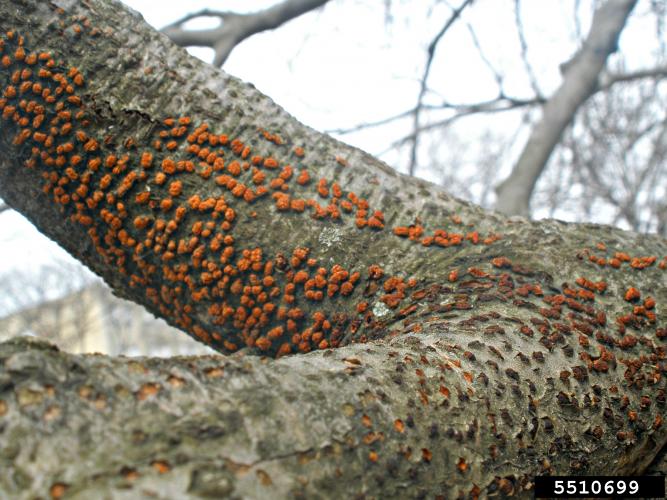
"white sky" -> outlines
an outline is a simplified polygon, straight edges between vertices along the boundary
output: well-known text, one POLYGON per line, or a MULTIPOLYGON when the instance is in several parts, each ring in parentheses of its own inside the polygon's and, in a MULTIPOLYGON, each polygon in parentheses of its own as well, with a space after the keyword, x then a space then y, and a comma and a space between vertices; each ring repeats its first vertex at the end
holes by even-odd
MULTIPOLYGON (((253 84, 304 123, 322 131, 378 120, 414 107, 425 60, 425 48, 451 14, 444 1, 430 7, 432 1, 391 0, 391 22, 386 21, 385 3, 377 0, 333 0, 322 9, 301 17, 276 30, 253 36, 236 48, 225 65, 225 71, 253 84)), ((451 102, 463 103, 493 98, 497 93, 492 74, 480 59, 472 44, 466 25, 458 22, 439 45, 428 86, 438 91, 429 94, 428 102, 439 103, 444 98, 451 102)), ((572 0, 523 0, 522 5, 530 58, 544 92, 548 94, 560 83, 558 64, 566 60, 577 48, 573 35, 572 0)), ((520 64, 518 41, 514 27, 513 0, 477 0, 464 16, 474 27, 486 57, 506 75, 506 92, 513 97, 530 97, 530 87, 520 64)), ((70 258, 58 246, 41 235, 16 212, 0 213, 0 275, 10 269, 32 270, 40 264, 70 258)), ((204 8, 216 8, 240 12, 254 11, 272 5, 275 1, 249 0, 161 0, 125 0, 126 4, 138 11, 157 29, 186 14, 204 8)), ((390 142, 409 132, 404 121, 389 126, 345 136, 343 140, 374 154, 384 151, 390 142)), ((634 56, 627 61, 637 67, 651 60, 651 48, 646 33, 653 34, 653 28, 637 18, 625 31, 622 40, 623 51, 634 56)), ((484 124, 496 124, 497 117, 471 121, 461 129, 471 141, 482 134, 484 124)), ((586 33, 590 19, 590 1, 581 1, 582 30, 586 33)), ((405 157, 391 151, 382 158, 400 171, 405 157)), ((518 126, 518 117, 501 119, 501 126, 510 131, 518 126)), ((213 52, 206 49, 192 49, 194 54, 210 61, 213 52)), ((636 13, 646 9, 649 0, 641 0, 636 13)))

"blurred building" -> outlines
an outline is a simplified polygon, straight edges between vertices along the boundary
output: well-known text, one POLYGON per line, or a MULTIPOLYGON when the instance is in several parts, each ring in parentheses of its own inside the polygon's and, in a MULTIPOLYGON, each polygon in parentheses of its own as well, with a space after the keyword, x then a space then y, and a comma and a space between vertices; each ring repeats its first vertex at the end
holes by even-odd
POLYGON ((141 306, 115 297, 103 283, 96 281, 59 298, 26 307, 0 318, 0 341, 21 335, 34 335, 48 339, 65 351, 75 353, 86 353, 97 352, 112 355, 139 355, 166 356, 182 354, 212 354, 214 351, 167 324, 164 320, 157 319, 141 306))

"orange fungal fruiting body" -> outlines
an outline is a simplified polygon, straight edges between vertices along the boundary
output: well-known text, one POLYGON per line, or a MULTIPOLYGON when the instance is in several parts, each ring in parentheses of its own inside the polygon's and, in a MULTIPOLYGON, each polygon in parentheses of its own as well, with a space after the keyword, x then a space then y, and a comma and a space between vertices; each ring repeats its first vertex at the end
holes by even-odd
MULTIPOLYGON (((239 132, 239 137, 189 117, 171 116, 153 123, 154 131, 144 138, 130 130, 113 132, 95 112, 86 89, 94 77, 77 70, 63 70, 64 63, 18 50, 17 38, 5 36, 2 62, 5 78, 0 94, 3 124, 25 155, 24 164, 40 175, 43 190, 60 213, 84 229, 101 267, 115 270, 156 312, 200 340, 225 353, 247 347, 270 357, 333 348, 352 342, 366 342, 386 334, 390 321, 392 334, 423 331, 425 312, 444 311, 482 338, 516 335, 526 340, 534 336, 549 352, 570 342, 578 351, 580 369, 569 368, 559 381, 585 380, 583 372, 600 375, 631 357, 614 358, 613 348, 629 354, 637 343, 648 349, 648 332, 661 339, 667 335, 658 315, 661 305, 632 286, 623 292, 627 310, 613 317, 603 303, 619 284, 581 276, 571 278, 559 289, 519 262, 500 255, 493 245, 501 236, 474 227, 457 214, 426 220, 379 201, 375 191, 350 191, 346 176, 356 172, 346 159, 329 155, 325 165, 307 164, 304 147, 291 144, 289 135, 255 128, 239 132), (373 251, 375 242, 392 241, 404 251, 408 247, 426 261, 430 252, 438 252, 450 270, 444 283, 420 275, 418 280, 381 261, 350 268, 335 260, 337 249, 323 251, 317 238, 298 244, 278 241, 271 250, 259 246, 265 228, 274 221, 285 222, 284 228, 298 228, 300 224, 331 225, 350 242, 358 238, 373 251), (498 299, 516 304, 518 323, 500 321, 484 303, 498 299), (471 245, 478 245, 472 254, 460 250, 471 245)), ((634 257, 596 245, 596 252, 609 252, 595 258, 595 273, 658 272, 667 260, 651 256, 634 257)), ((459 372, 468 385, 484 380, 468 366, 475 360, 471 349, 446 365, 465 369, 459 372)), ((450 397, 443 385, 440 392, 417 394, 424 405, 432 404, 435 397, 450 397)), ((411 432, 409 423, 399 419, 393 422, 396 433, 411 432)), ((519 358, 518 363, 540 363, 541 350, 532 357, 519 358)), ((466 474, 469 465, 460 457, 457 470, 466 474)), ((421 448, 424 463, 433 460, 429 449, 421 448)), ((504 371, 510 379, 518 372, 504 371)))
POLYGON ((639 299, 641 295, 639 291, 635 288, 633 287, 629 287, 631 288, 628 288, 624 296, 625 300, 628 301, 634 301, 639 299))
MULTIPOLYGON (((257 211, 245 211, 245 205, 256 203, 273 189, 276 209, 292 216, 308 212, 317 218, 341 219, 338 201, 344 194, 342 186, 322 178, 317 186, 320 196, 328 198, 333 192, 333 202, 325 207, 290 194, 292 182, 312 196, 309 171, 282 163, 278 156, 251 155, 252 147, 241 139, 213 133, 207 124, 195 125, 189 117, 166 117, 155 130, 155 135, 140 145, 134 137, 97 137, 85 101, 86 78, 76 67, 63 73, 47 53, 29 54, 21 45, 13 51, 15 61, 7 54, 2 65, 12 67, 9 84, 2 91, 2 117, 17 123, 20 129, 13 141, 17 144, 31 143, 33 155, 25 165, 46 167, 44 192, 52 193, 55 202, 66 207, 70 218, 87 227, 92 243, 104 263, 115 264, 120 275, 128 276, 131 288, 140 284, 155 309, 200 340, 226 352, 246 345, 277 355, 339 345, 349 321, 340 318, 334 323, 321 317, 311 331, 302 315, 291 314, 286 325, 280 313, 281 300, 289 304, 353 296, 359 275, 333 265, 332 269, 320 268, 316 274, 304 270, 316 262, 303 247, 295 249, 288 276, 274 275, 274 268, 281 266, 280 257, 264 256, 260 248, 247 248, 247 242, 234 240, 235 228, 247 217, 257 217, 257 211), (230 193, 204 197, 193 189, 189 175, 209 179, 213 171, 220 172, 211 181, 230 193), (193 313, 193 304, 209 301, 209 322, 227 333, 202 327, 193 313), (18 103, 22 94, 33 93, 36 99, 29 104, 18 103), (160 168, 150 177, 146 172, 157 164, 160 168), (43 128, 43 123, 54 123, 51 133, 43 128), (40 77, 40 82, 29 81, 34 73, 40 77)), ((261 129, 262 136, 277 147, 285 144, 282 136, 261 129)), ((379 227, 384 218, 378 212, 369 218, 371 227, 379 227)), ((302 146, 292 149, 297 159, 306 155, 302 146)), ((359 201, 358 210, 369 210, 368 203, 359 201)))

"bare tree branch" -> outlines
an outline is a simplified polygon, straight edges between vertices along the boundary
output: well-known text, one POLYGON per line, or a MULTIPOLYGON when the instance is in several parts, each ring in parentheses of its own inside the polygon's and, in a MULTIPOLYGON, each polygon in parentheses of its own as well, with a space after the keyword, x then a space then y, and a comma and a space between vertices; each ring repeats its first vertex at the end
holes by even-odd
MULTIPOLYGON (((37 152, 51 152, 70 139, 59 134, 54 144, 42 145, 41 136, 21 131, 21 96, 10 90, 5 108, 17 104, 16 119, 5 112, 0 144, 0 195, 107 280, 118 295, 132 298, 219 350, 246 350, 236 355, 159 360, 67 355, 43 343, 18 340, 0 344, 0 423, 4 445, 0 454, 0 498, 127 497, 423 498, 446 494, 448 498, 528 497, 537 475, 640 475, 667 442, 667 426, 663 425, 666 363, 663 350, 666 293, 661 260, 642 272, 592 269, 581 249, 596 244, 642 256, 667 256, 665 239, 597 227, 511 221, 453 198, 439 187, 395 173, 380 161, 302 125, 252 87, 185 55, 114 1, 61 2, 62 15, 50 1, 0 0, 3 24, 15 30, 2 37, 5 53, 21 55, 24 31, 28 56, 32 39, 55 59, 35 61, 33 70, 51 68, 59 72, 43 82, 50 89, 76 72, 81 88, 44 105, 47 124, 63 109, 77 113, 78 136, 64 156, 79 180, 90 173, 90 186, 99 187, 101 206, 73 203, 61 193, 75 193, 82 184, 49 185, 52 166, 37 152), (290 195, 260 197, 255 178, 260 171, 269 187, 282 185, 297 171, 321 182, 289 183, 290 195), (287 202, 320 196, 338 217, 315 218, 287 202), (628 273, 632 273, 633 299, 656 297, 626 325, 615 320, 641 304, 628 304, 628 273), (237 161, 261 153, 267 160, 261 170, 242 172, 237 161), (53 29, 55 14, 64 21, 87 19, 90 30, 53 29), (604 280, 605 295, 584 292, 589 286, 583 276, 604 280), (315 351, 276 360, 249 355, 288 353, 284 348, 315 351), (107 166, 95 171, 73 157, 80 154, 107 166), (157 138, 172 136, 176 147, 162 148, 157 138), (357 216, 344 210, 344 199, 355 200, 357 216), (152 246, 152 257, 140 258, 144 246, 152 246), (119 169, 108 175, 110 157, 119 169), (138 103, 136 88, 147 89, 138 103)), ((1 69, 0 86, 9 87, 15 68, 1 69)), ((325 210, 315 201, 313 215, 325 210)))
POLYGON ((626 73, 616 73, 602 74, 600 80, 598 91, 607 90, 613 85, 618 83, 634 81, 635 80, 653 78, 662 78, 667 77, 667 65, 663 65, 652 68, 626 73))
POLYGON ((537 79, 531 64, 529 63, 527 54, 528 50, 527 42, 526 41, 520 11, 520 0, 515 0, 515 4, 514 8, 515 12, 515 21, 521 49, 521 57, 524 67, 529 79, 531 87, 535 93, 536 96, 542 96, 542 93, 537 82, 537 79))
MULTIPOLYGON (((443 120, 420 126, 418 131, 426 131, 444 125, 450 124, 460 118, 480 113, 494 113, 515 110, 522 107, 531 107, 545 104, 547 100, 541 95, 531 98, 514 98, 502 95, 494 99, 471 104, 445 103, 438 105, 421 104, 421 110, 441 111, 446 110, 454 110, 456 115, 443 120)), ((659 67, 627 73, 606 73, 600 77, 601 83, 597 88, 596 93, 608 90, 615 84, 633 81, 642 79, 667 77, 667 66, 659 66, 659 67)), ((373 121, 355 124, 349 127, 332 128, 324 131, 329 134, 348 134, 384 125, 406 118, 415 114, 417 110, 416 107, 390 116, 373 121)), ((412 141, 414 134, 414 129, 412 133, 393 143, 387 150, 403 145, 407 142, 412 141)))
POLYGON ((444 119, 432 122, 421 126, 410 134, 392 143, 386 150, 379 154, 379 156, 388 151, 414 141, 416 136, 423 132, 442 127, 448 126, 461 118, 481 113, 497 113, 532 106, 543 104, 544 100, 540 98, 526 99, 517 99, 505 97, 499 97, 492 100, 480 103, 455 105, 451 104, 446 104, 441 107, 443 109, 452 109, 457 110, 455 114, 444 119))
POLYGON ((507 214, 529 216, 529 202, 537 180, 543 171, 552 152, 579 108, 589 97, 595 93, 600 73, 603 69, 610 54, 618 50, 618 39, 637 0, 607 0, 594 14, 591 29, 582 47, 568 63, 563 76, 563 82, 559 88, 544 106, 542 119, 533 128, 526 145, 510 176, 497 187, 498 196, 496 209, 507 214))
POLYGON ((458 18, 464 9, 472 3, 472 0, 465 0, 458 8, 453 11, 450 17, 443 27, 433 39, 429 45, 427 52, 427 60, 421 81, 420 90, 417 101, 417 104, 414 110, 413 125, 413 129, 415 133, 411 134, 413 138, 408 169, 409 175, 414 175, 417 163, 417 152, 419 143, 417 131, 420 129, 420 113, 423 101, 427 88, 427 82, 436 48, 440 40, 458 18))
MULTIPOLYGON (((488 101, 470 104, 444 103, 437 105, 422 104, 421 109, 425 110, 438 111, 451 110, 455 111, 456 116, 448 117, 446 122, 454 121, 460 117, 466 116, 477 113, 492 113, 543 104, 545 100, 541 98, 521 99, 504 96, 500 96, 488 101)), ((357 124, 350 127, 344 127, 325 130, 327 133, 346 134, 384 125, 410 116, 415 113, 416 107, 394 115, 374 121, 357 124)), ((434 124, 430 124, 420 127, 420 130, 427 130, 442 124, 441 120, 434 124)), ((412 137, 412 135, 406 137, 412 137)))
POLYGON ((664 217, 665 159, 667 155, 667 120, 661 100, 666 83, 659 81, 642 81, 639 85, 613 87, 605 92, 600 92, 581 109, 573 125, 566 133, 558 149, 560 154, 548 168, 548 176, 540 182, 534 196, 534 203, 551 207, 552 211, 566 207, 568 212, 583 220, 596 219, 598 223, 621 224, 638 232, 662 232, 661 221, 664 217), (557 191, 556 183, 568 188, 557 191), (558 181, 561 171, 566 176, 558 181))
POLYGON ((260 32, 276 28, 288 21, 326 4, 328 0, 286 0, 281 3, 264 10, 251 14, 239 14, 228 12, 204 10, 186 16, 172 24, 163 28, 162 32, 168 36, 177 44, 181 46, 202 46, 214 48, 215 54, 213 64, 217 67, 222 66, 234 48, 245 39, 260 32), (198 17, 220 17, 220 26, 214 29, 202 30, 188 30, 182 27, 184 23, 198 17))
MULTIPOLYGON (((356 124, 352 126, 328 129, 326 133, 341 134, 347 134, 384 125, 413 116, 413 129, 411 133, 395 141, 384 150, 377 154, 382 154, 394 148, 403 146, 409 142, 411 146, 411 157, 410 164, 413 171, 416 167, 416 157, 415 138, 420 133, 451 124, 461 118, 479 113, 494 113, 514 110, 520 107, 530 107, 546 104, 546 99, 542 94, 532 67, 527 59, 527 45, 520 16, 520 0, 515 0, 515 19, 522 52, 522 58, 524 66, 537 97, 524 99, 510 98, 504 95, 502 88, 502 77, 482 52, 481 47, 472 27, 468 25, 474 44, 483 60, 492 72, 500 87, 499 96, 493 100, 470 104, 454 104, 446 102, 440 105, 430 105, 422 102, 427 88, 423 76, 421 80, 421 91, 417 104, 414 108, 377 120, 356 124), (433 111, 454 110, 455 115, 427 124, 420 124, 414 129, 414 117, 421 117, 421 112, 428 109, 433 111)), ((667 76, 667 65, 653 68, 626 73, 614 73, 606 72, 601 74, 599 84, 595 89, 596 93, 609 90, 614 84, 649 78, 659 78, 667 76)), ((428 76, 430 64, 427 64, 426 72, 424 76, 428 76)), ((579 1, 575 9, 579 10, 579 1)), ((434 46, 435 39, 430 45, 434 46)))
POLYGON ((665 18, 667 15, 667 6, 664 1, 656 0, 651 0, 651 9, 655 16, 656 26, 656 36, 658 41, 660 54, 664 56, 667 50, 667 48, 664 37, 665 29, 665 18))
POLYGON ((187 22, 193 19, 200 17, 219 17, 222 23, 226 17, 236 15, 236 14, 230 11, 220 11, 209 9, 203 9, 198 11, 189 13, 181 18, 166 26, 161 30, 163 33, 167 30, 173 28, 178 28, 187 22))
POLYGON ((583 39, 580 17, 579 12, 581 5, 581 0, 575 0, 573 12, 574 12, 574 17, 575 33, 576 37, 579 41, 583 39))
MULTIPOLYGON (((428 131, 441 126, 450 124, 458 119, 475 114, 488 113, 496 113, 506 111, 512 111, 522 107, 531 107, 545 104, 548 100, 541 95, 537 97, 521 99, 502 95, 491 100, 471 104, 445 103, 438 105, 421 104, 421 110, 441 111, 446 110, 454 110, 456 114, 443 120, 419 126, 418 132, 428 131)), ((662 78, 667 77, 667 66, 659 66, 659 67, 626 73, 606 73, 600 77, 601 83, 596 89, 596 93, 608 90, 616 84, 651 78, 662 78)), ((416 111, 416 107, 378 120, 361 123, 346 127, 327 129, 325 133, 334 134, 346 134, 353 133, 370 128, 381 126, 414 115, 416 111)), ((410 134, 393 143, 387 150, 395 148, 413 140, 414 131, 410 134)))
POLYGON ((484 52, 482 48, 478 38, 471 24, 466 22, 466 25, 474 45, 482 61, 487 67, 493 75, 497 85, 499 89, 499 93, 501 96, 504 95, 503 86, 503 77, 497 69, 493 65, 484 52))

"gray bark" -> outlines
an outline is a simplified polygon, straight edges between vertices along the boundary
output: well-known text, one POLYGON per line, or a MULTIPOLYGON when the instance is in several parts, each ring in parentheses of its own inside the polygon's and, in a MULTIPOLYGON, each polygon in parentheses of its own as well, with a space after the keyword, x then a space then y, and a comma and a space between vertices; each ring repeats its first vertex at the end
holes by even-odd
MULTIPOLYGON (((142 497, 422 497, 482 497, 501 494, 530 496, 534 476, 541 474, 641 474, 665 445, 665 325, 667 242, 657 237, 624 232, 610 227, 507 219, 460 201, 427 182, 402 176, 368 155, 303 126, 254 88, 188 56, 114 1, 60 2, 2 0, 0 9, 5 41, 4 53, 13 55, 11 67, 0 70, 0 82, 10 104, 21 98, 5 92, 21 62, 15 62, 18 34, 25 34, 27 51, 49 52, 58 62, 52 71, 68 75, 75 66, 85 79, 65 108, 83 112, 76 125, 87 135, 65 156, 78 180, 62 185, 64 193, 76 192, 87 161, 101 156, 105 165, 89 174, 96 187, 107 173, 106 158, 127 156, 127 169, 104 189, 117 198, 79 211, 74 203, 54 203, 53 188, 45 194, 43 173, 63 174, 41 157, 42 137, 32 135, 17 146, 21 113, 1 122, 0 196, 105 279, 118 295, 135 301, 223 352, 225 339, 246 348, 232 355, 167 359, 134 359, 68 355, 42 343, 14 340, 0 346, 0 494, 11 497, 131 498, 142 497), (279 295, 269 302, 304 311, 296 326, 301 343, 314 352, 274 359, 251 354, 278 355, 281 344, 299 350, 288 334, 267 345, 268 330, 287 323, 276 313, 265 326, 218 324, 212 305, 243 306, 238 293, 202 295, 204 265, 185 251, 165 260, 165 247, 137 255, 118 242, 121 227, 138 242, 149 236, 129 222, 140 216, 168 219, 175 210, 135 202, 135 196, 150 187, 155 200, 165 199, 170 181, 181 179, 183 194, 171 196, 178 207, 196 193, 203 199, 223 195, 237 215, 231 230, 239 259, 243 250, 262 249, 262 262, 273 262, 279 295), (311 184, 289 183, 289 194, 327 204, 333 197, 316 193, 319 178, 369 201, 369 214, 341 212, 339 219, 313 217, 313 211, 282 211, 270 196, 245 204, 199 170, 174 172, 165 185, 156 181, 164 157, 191 158, 181 138, 172 150, 156 151, 146 179, 140 158, 151 149, 167 117, 191 118, 190 130, 206 122, 212 132, 239 139, 257 154, 311 173, 311 184), (334 263, 361 276, 352 292, 310 301, 299 283, 292 303, 282 295, 299 270, 311 269, 290 259, 296 247, 306 247, 330 277, 334 263), (356 218, 370 219, 374 210, 383 211, 384 228, 357 227, 356 218), (194 287, 177 286, 170 274, 180 265, 194 287), (132 171, 139 178, 124 198, 121 179, 132 171), (475 231, 488 241, 476 243, 474 233, 457 244, 451 234, 475 231), (426 246, 422 240, 438 230, 450 233, 426 246), (93 242, 87 232, 92 226, 107 240, 93 242), (613 261, 616 252, 626 252, 636 261, 613 261), (311 317, 321 314, 332 322, 329 328, 311 317), (338 350, 314 342, 315 332, 338 350), (414 241, 397 235, 412 227, 414 241), (99 150, 82 149, 92 137, 99 150)), ((173 232, 175 239, 190 237, 195 224, 215 220, 210 212, 190 209, 173 232)), ((236 276, 253 281, 235 257, 236 276)), ((220 256, 207 246, 202 251, 211 263, 220 256)), ((238 156, 224 146, 227 166, 238 156)), ((56 145, 70 139, 57 132, 56 145)), ((281 171, 264 168, 269 179, 281 171)), ((238 177, 250 185, 249 172, 238 177)), ((47 105, 48 124, 55 112, 47 105)))
POLYGON ((599 78, 609 56, 617 50, 618 39, 637 0, 608 0, 595 11, 590 31, 580 50, 562 68, 563 82, 553 96, 547 100, 542 110, 542 117, 534 126, 523 150, 509 177, 502 182, 497 188, 496 210, 509 215, 520 215, 526 217, 530 215, 530 199, 536 183, 545 168, 553 150, 559 142, 565 129, 571 122, 580 106, 595 93, 599 83, 599 78))

